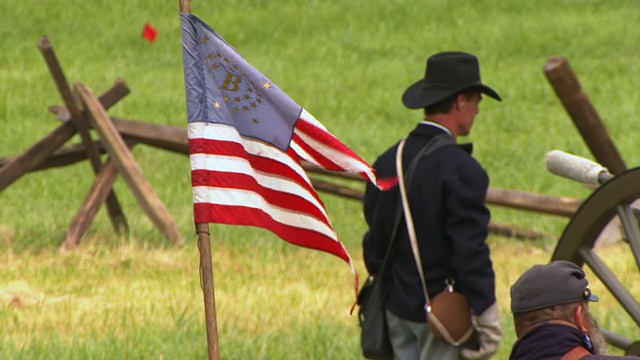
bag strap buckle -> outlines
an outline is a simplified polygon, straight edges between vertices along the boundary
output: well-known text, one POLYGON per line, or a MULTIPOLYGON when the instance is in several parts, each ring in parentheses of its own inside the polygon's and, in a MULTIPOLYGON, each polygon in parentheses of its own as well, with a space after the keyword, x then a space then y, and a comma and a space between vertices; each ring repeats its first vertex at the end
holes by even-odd
POLYGON ((445 279, 446 291, 451 293, 455 291, 454 290, 455 281, 452 277, 445 279))

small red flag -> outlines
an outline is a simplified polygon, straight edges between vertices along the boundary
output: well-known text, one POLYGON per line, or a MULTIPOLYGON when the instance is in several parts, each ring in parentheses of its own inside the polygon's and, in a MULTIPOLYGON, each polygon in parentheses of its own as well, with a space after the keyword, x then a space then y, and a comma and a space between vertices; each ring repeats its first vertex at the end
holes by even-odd
POLYGON ((143 30, 142 37, 146 39, 151 42, 155 42, 158 33, 157 29, 148 23, 145 23, 143 30))

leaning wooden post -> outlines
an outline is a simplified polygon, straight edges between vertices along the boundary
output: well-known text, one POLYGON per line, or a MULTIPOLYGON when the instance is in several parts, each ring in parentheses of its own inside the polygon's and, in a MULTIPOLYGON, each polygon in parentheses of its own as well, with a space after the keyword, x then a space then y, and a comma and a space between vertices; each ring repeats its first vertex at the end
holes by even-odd
POLYGON ((74 86, 76 91, 79 96, 83 106, 87 109, 91 125, 98 133, 101 141, 118 170, 133 193, 136 199, 152 222, 160 229, 167 238, 175 243, 181 242, 181 236, 176 225, 167 209, 144 176, 143 172, 135 160, 126 144, 111 122, 108 115, 88 86, 79 83, 74 86))
MULTIPOLYGON (((51 158, 52 154, 77 133, 77 129, 68 117, 64 123, 50 133, 21 154, 11 159, 0 168, 0 192, 6 188, 22 176, 27 173, 41 167, 41 165, 51 158)), ((119 81, 99 97, 99 101, 106 110, 113 105, 121 98, 126 95, 129 91, 128 87, 124 81, 119 81)))
MULTIPOLYGON (((196 232, 198 235, 198 246, 200 253, 200 267, 201 285, 203 289, 205 312, 205 317, 208 345, 208 355, 210 360, 220 360, 219 350, 215 301, 213 277, 213 271, 209 227, 209 223, 196 223, 196 232)), ((180 13, 191 13, 190 0, 179 0, 180 13)))
POLYGON ((52 153, 77 133, 77 132, 71 121, 67 121, 61 125, 21 154, 13 158, 5 165, 0 170, 0 192, 10 185, 23 175, 35 168, 50 157, 52 153))
POLYGON ((551 57, 544 68, 544 72, 559 98, 568 112, 596 160, 614 174, 619 174, 627 169, 625 163, 607 132, 599 116, 565 58, 561 57, 551 57))
MULTIPOLYGON (((95 174, 99 174, 103 166, 98 150, 89 133, 89 127, 87 119, 81 111, 73 97, 72 92, 52 46, 47 36, 43 36, 40 40, 39 44, 39 48, 48 66, 55 83, 68 110, 73 124, 80 136, 95 174)), ((113 225, 117 232, 127 231, 128 227, 124 214, 114 191, 110 185, 106 199, 106 206, 113 225)))

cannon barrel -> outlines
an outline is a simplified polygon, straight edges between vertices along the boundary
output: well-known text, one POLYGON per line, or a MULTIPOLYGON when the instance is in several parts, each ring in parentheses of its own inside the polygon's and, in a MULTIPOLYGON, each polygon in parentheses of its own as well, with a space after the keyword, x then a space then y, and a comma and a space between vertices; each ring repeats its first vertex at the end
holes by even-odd
POLYGON ((583 183, 593 185, 600 185, 612 179, 614 175, 610 173, 608 169, 597 163, 585 158, 558 150, 554 150, 546 153, 546 164, 548 171, 556 175, 560 176, 583 183))

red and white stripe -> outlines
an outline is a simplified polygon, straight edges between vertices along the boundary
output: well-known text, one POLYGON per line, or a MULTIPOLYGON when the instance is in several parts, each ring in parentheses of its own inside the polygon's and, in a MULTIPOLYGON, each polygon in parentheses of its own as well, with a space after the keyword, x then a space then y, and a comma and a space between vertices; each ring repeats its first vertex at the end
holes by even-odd
POLYGON ((335 254, 351 264, 351 258, 334 231, 322 202, 312 186, 309 178, 298 162, 301 158, 330 170, 358 172, 375 180, 374 172, 368 165, 330 133, 307 112, 303 111, 295 130, 295 134, 289 151, 284 152, 266 143, 241 136, 234 126, 223 124, 199 122, 189 123, 188 128, 194 202, 194 218, 196 223, 218 223, 255 226, 268 229, 286 241, 294 244, 335 254))
POLYGON ((376 185, 376 178, 374 170, 364 160, 332 134, 306 110, 303 108, 295 127, 293 139, 290 149, 290 153, 292 157, 302 159, 326 169, 334 171, 358 173, 376 185))

